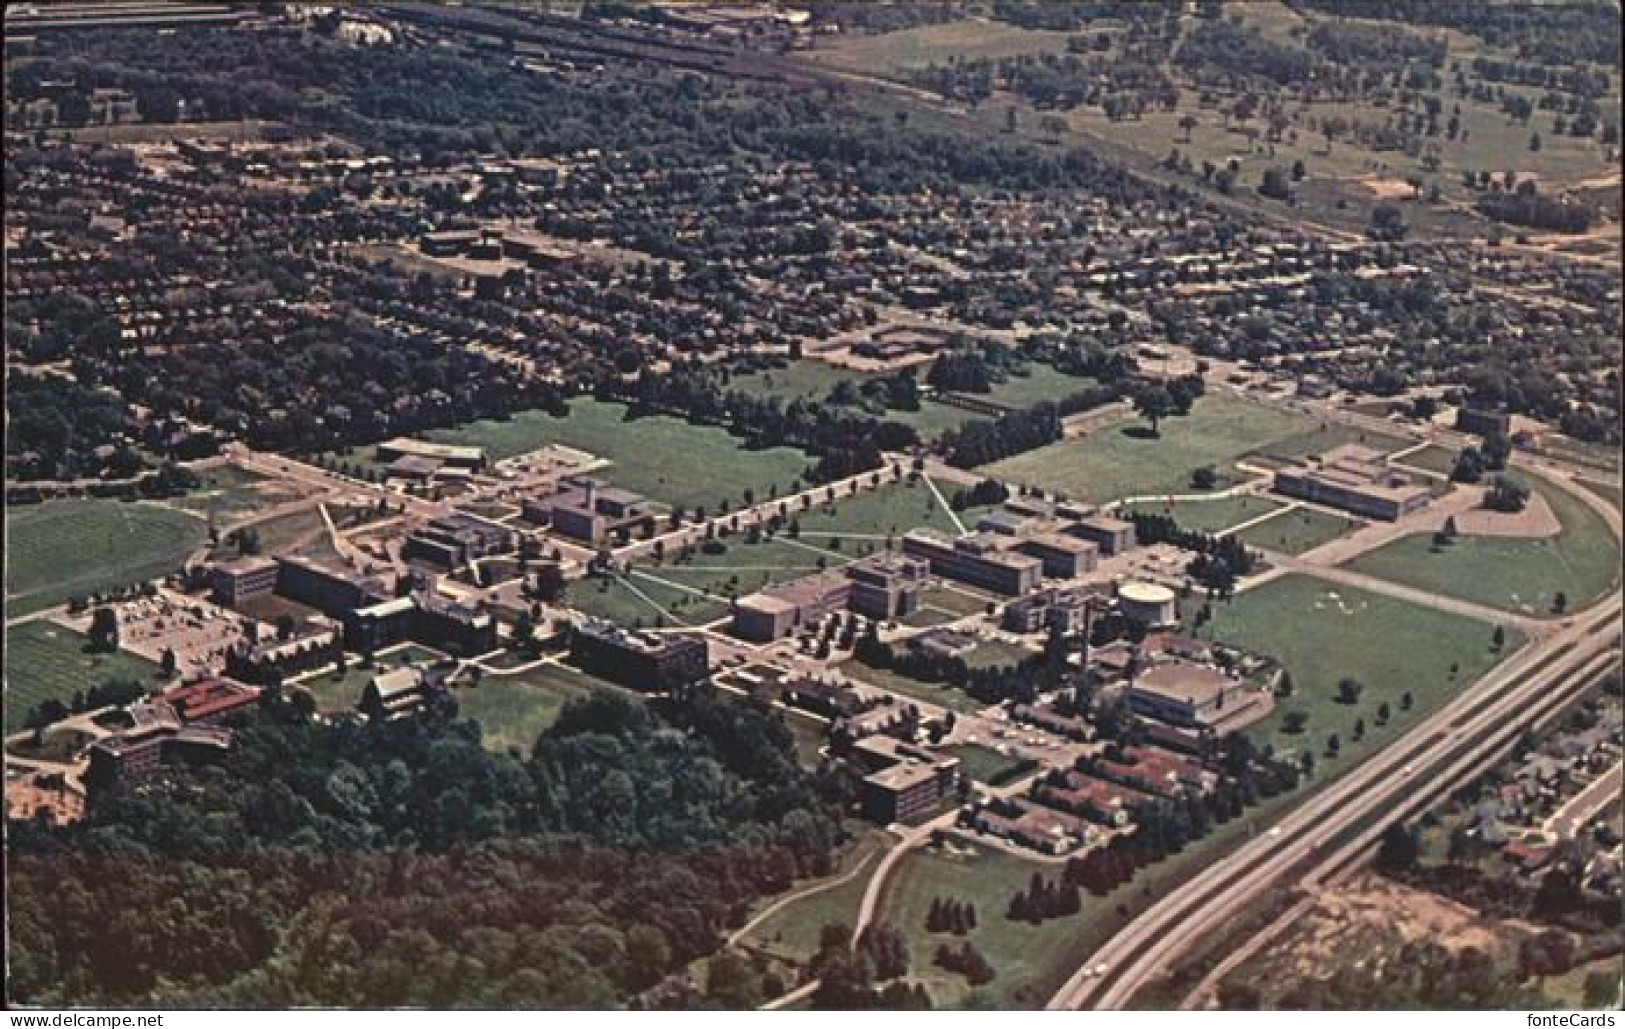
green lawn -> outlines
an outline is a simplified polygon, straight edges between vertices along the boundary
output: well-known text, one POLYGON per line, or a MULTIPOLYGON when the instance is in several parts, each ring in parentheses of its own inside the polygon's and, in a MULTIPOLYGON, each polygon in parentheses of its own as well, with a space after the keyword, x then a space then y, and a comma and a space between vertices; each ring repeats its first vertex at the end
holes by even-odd
POLYGON ((560 419, 539 411, 521 412, 505 422, 479 421, 454 429, 434 430, 427 435, 436 442, 484 446, 492 459, 504 459, 554 442, 582 450, 613 462, 599 474, 659 502, 691 508, 699 504, 714 512, 724 499, 734 506, 741 505, 745 489, 753 490, 758 500, 768 497, 773 486, 788 494, 811 464, 804 454, 791 448, 748 450, 721 428, 693 425, 681 419, 662 415, 625 421, 626 406, 578 397, 570 403, 570 416, 560 419))
POLYGON ((206 536, 205 523, 190 514, 149 503, 102 500, 63 500, 34 505, 8 507, 5 516, 6 542, 6 613, 13 617, 65 602, 72 597, 156 578, 177 569, 206 536))
MULTIPOLYGON (((906 479, 902 482, 885 484, 879 488, 837 500, 833 506, 818 504, 806 511, 795 514, 803 535, 802 542, 822 544, 824 534, 882 537, 892 535, 899 538, 911 528, 928 527, 956 534, 958 529, 944 506, 924 481, 906 479)), ((989 509, 977 507, 958 513, 958 517, 968 528, 989 509)), ((950 484, 938 484, 945 500, 950 500, 958 488, 950 484)))
POLYGON ((942 748, 942 752, 960 758, 962 770, 967 777, 978 782, 993 785, 999 785, 1022 764, 1022 759, 999 753, 992 748, 975 744, 961 744, 942 748))
POLYGON ((857 546, 850 547, 851 555, 827 548, 824 541, 809 541, 804 545, 783 538, 747 543, 742 535, 722 541, 728 549, 722 554, 705 554, 698 551, 684 561, 669 556, 664 564, 642 566, 648 573, 687 587, 709 591, 721 598, 743 596, 757 591, 768 585, 811 575, 820 571, 820 562, 826 568, 837 568, 857 555, 857 546))
POLYGON ((982 19, 967 19, 871 35, 849 34, 821 43, 806 56, 815 61, 868 74, 894 75, 956 60, 1009 57, 1027 54, 1066 52, 1068 32, 1031 29, 982 19))
POLYGON ((127 652, 85 654, 86 637, 63 626, 40 619, 5 628, 4 634, 7 654, 5 664, 4 729, 8 734, 22 729, 27 714, 45 700, 54 699, 70 705, 74 694, 116 678, 134 679, 148 686, 157 686, 155 664, 127 652))
POLYGON ((646 573, 634 575, 629 583, 620 578, 584 579, 570 584, 566 598, 568 605, 584 613, 626 625, 657 626, 663 618, 668 625, 701 625, 728 615, 728 606, 723 602, 705 598, 649 578, 661 575, 662 569, 648 569, 646 573))
POLYGON ((1028 408, 1045 401, 1055 401, 1099 384, 1098 380, 1088 377, 1073 376, 1059 371, 1050 365, 1038 362, 1029 362, 1007 377, 1005 381, 996 384, 986 397, 994 402, 1017 408, 1028 408))
MULTIPOLYGON (((837 924, 851 926, 854 922, 871 873, 892 838, 883 832, 869 831, 858 838, 834 874, 820 881, 833 882, 856 869, 857 873, 851 879, 789 903, 740 939, 742 948, 794 963, 804 962, 817 951, 820 933, 825 926, 837 924)), ((796 883, 798 891, 818 884, 814 881, 796 883)))
POLYGON ((796 399, 822 402, 839 383, 846 381, 859 383, 874 376, 872 374, 835 366, 823 361, 806 359, 792 362, 785 368, 768 370, 731 376, 726 388, 779 397, 787 402, 796 399))
POLYGON ((1320 424, 1304 416, 1254 404, 1223 394, 1215 394, 1200 399, 1189 416, 1164 419, 1158 437, 1149 436, 1145 422, 1132 416, 1079 439, 1063 441, 986 466, 983 471, 1008 483, 1037 485, 1082 500, 1102 502, 1130 497, 1189 493, 1192 471, 1213 464, 1224 478, 1235 475, 1234 462, 1248 456, 1276 464, 1362 438, 1369 444, 1391 450, 1401 443, 1395 438, 1365 434, 1336 422, 1320 424))
POLYGON ((1198 633, 1250 652, 1275 657, 1291 676, 1295 691, 1265 720, 1247 731, 1256 742, 1273 744, 1281 755, 1312 749, 1322 767, 1342 767, 1392 740, 1427 712, 1436 709, 1517 648, 1521 639, 1510 631, 1500 653, 1491 647, 1492 627, 1485 623, 1356 589, 1328 584, 1307 576, 1288 575, 1214 606, 1214 618, 1198 633), (1365 685, 1356 705, 1337 703, 1337 682, 1351 676, 1365 685), (1284 714, 1299 710, 1309 715, 1305 732, 1294 735, 1282 731, 1284 714), (1330 733, 1340 736, 1341 756, 1334 762, 1325 761, 1324 748, 1330 733), (1378 727, 1376 711, 1383 701, 1390 705, 1390 723, 1378 727), (1362 742, 1353 740, 1353 726, 1361 718, 1368 729, 1362 742), (1414 697, 1411 711, 1401 711, 1401 696, 1408 691, 1414 697))
POLYGON ((1395 463, 1401 465, 1448 475, 1454 468, 1459 452, 1451 448, 1434 445, 1429 445, 1420 450, 1397 459, 1395 463))
POLYGON ((1431 534, 1408 536, 1354 560, 1349 567, 1376 576, 1500 608, 1536 614, 1550 613, 1555 592, 1566 592, 1570 610, 1582 608, 1611 589, 1619 580, 1619 550, 1603 519, 1579 498, 1540 480, 1526 478, 1532 488, 1544 495, 1564 527, 1557 536, 1545 539, 1461 536, 1446 547, 1434 551, 1431 534))
POLYGON ((1264 548, 1291 555, 1297 555, 1316 548, 1354 530, 1362 523, 1355 520, 1308 508, 1299 508, 1244 530, 1236 535, 1247 546, 1264 548))
POLYGON ((1270 497, 1258 493, 1198 500, 1148 501, 1126 506, 1123 510, 1125 514, 1134 512, 1170 515, 1183 528, 1202 532, 1217 533, 1277 510, 1284 505, 1270 497))
POLYGON ((528 754, 539 734, 552 725, 566 701, 572 697, 585 695, 597 687, 614 689, 610 684, 564 665, 550 664, 512 676, 485 675, 478 686, 461 685, 454 692, 461 718, 477 721, 481 727, 484 745, 490 750, 505 751, 516 748, 521 753, 528 754))
POLYGON ((851 678, 894 693, 962 713, 979 711, 985 706, 962 691, 943 683, 930 683, 889 670, 875 668, 855 660, 850 660, 840 666, 840 670, 851 678))
POLYGON ((957 429, 970 422, 987 420, 985 416, 957 407, 926 398, 922 400, 918 411, 888 411, 888 418, 913 427, 923 440, 929 442, 951 429, 957 429))

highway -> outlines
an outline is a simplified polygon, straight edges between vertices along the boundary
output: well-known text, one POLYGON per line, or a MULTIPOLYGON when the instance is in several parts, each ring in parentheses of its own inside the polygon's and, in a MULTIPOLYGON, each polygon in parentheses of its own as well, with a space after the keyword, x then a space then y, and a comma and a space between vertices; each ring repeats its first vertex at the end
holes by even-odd
POLYGON ((1275 826, 1171 892, 1090 956, 1049 1002, 1049 1009, 1122 1008, 1145 983, 1163 973, 1187 946, 1235 916, 1285 875, 1311 858, 1317 861, 1313 874, 1332 871, 1365 850, 1384 826, 1437 795, 1441 784, 1452 782, 1498 755, 1519 733, 1577 696, 1619 656, 1621 595, 1617 592, 1549 637, 1532 643, 1386 749, 1308 799, 1275 826), (1341 838, 1350 831, 1360 834, 1350 843, 1341 838))

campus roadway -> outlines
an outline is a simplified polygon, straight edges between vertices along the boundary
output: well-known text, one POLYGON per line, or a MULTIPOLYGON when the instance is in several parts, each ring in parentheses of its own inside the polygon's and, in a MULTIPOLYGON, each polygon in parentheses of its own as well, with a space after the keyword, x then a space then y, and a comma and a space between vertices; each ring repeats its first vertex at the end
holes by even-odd
POLYGON ((1369 848, 1372 836, 1444 781, 1452 781, 1504 752, 1505 744, 1579 694, 1619 658, 1621 595, 1618 591, 1550 635, 1533 642, 1396 742, 1307 800, 1270 829, 1172 891, 1094 952, 1049 1002, 1048 1009, 1122 1008, 1144 984, 1164 973, 1186 948, 1232 919, 1291 870, 1312 862, 1311 878, 1318 880, 1369 848), (1351 832, 1360 833, 1351 844, 1340 838, 1351 832))

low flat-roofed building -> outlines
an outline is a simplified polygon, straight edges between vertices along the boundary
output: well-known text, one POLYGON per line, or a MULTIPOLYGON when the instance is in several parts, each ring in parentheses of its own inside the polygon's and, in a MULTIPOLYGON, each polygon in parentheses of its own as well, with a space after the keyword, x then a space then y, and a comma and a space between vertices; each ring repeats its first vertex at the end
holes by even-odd
POLYGON ((411 455, 398 458, 387 465, 385 471, 387 477, 420 482, 426 482, 432 480, 445 464, 440 459, 411 455))
POLYGON ((1074 815, 1044 805, 1024 797, 1013 797, 992 802, 978 810, 971 818, 971 824, 976 829, 1048 855, 1062 855, 1092 842, 1099 836, 1099 830, 1074 815))
POLYGON ((216 724, 235 713, 252 709, 259 703, 261 689, 227 678, 211 677, 167 689, 161 697, 172 707, 184 724, 216 724))
POLYGON ((401 437, 377 445, 377 459, 387 463, 405 457, 418 457, 436 460, 445 465, 475 470, 483 469, 487 463, 486 453, 482 447, 436 443, 401 437))
POLYGON ((1260 704, 1259 697, 1245 683, 1216 667, 1176 659, 1155 664, 1140 671, 1129 686, 1126 696, 1130 709, 1137 714, 1177 726, 1229 733, 1249 721, 1248 717, 1260 704))
POLYGON ((401 552, 404 559, 425 561, 443 569, 451 569, 487 556, 511 552, 515 546, 515 532, 500 524, 462 511, 434 519, 408 535, 401 552))
POLYGON ((211 596, 215 604, 234 609, 244 601, 275 592, 280 569, 277 561, 269 557, 249 556, 215 565, 210 572, 211 596))
POLYGON ((1030 536, 1017 545, 1016 550, 1042 561, 1044 575, 1052 578, 1067 579, 1077 578, 1094 570, 1098 563, 1100 548, 1097 543, 1061 533, 1045 532, 1030 536))
POLYGON ((556 492, 546 497, 527 501, 522 505, 525 518, 534 523, 548 526, 562 535, 585 543, 596 544, 617 535, 631 536, 635 532, 652 531, 655 517, 645 498, 639 494, 612 486, 594 477, 576 476, 565 480, 556 492))
POLYGON ((794 678, 782 685, 782 700, 787 705, 815 713, 831 720, 854 717, 876 706, 877 700, 863 696, 844 683, 802 675, 794 678))
POLYGON ((952 540, 931 530, 915 529, 905 534, 902 543, 904 554, 926 560, 934 573, 1011 596, 1019 596, 1037 588, 1042 575, 1043 564, 1038 558, 1001 550, 989 540, 980 540, 974 537, 952 540))
POLYGON ((1026 516, 1007 509, 990 512, 977 520, 975 527, 976 531, 993 533, 1006 536, 1021 536, 1029 530, 1032 519, 1026 516))
POLYGON ((443 676, 428 668, 404 666, 374 675, 363 691, 360 709, 370 717, 392 721, 417 715, 434 700, 436 692, 443 688, 443 676))
POLYGON ((1114 556, 1125 552, 1137 545, 1134 523, 1112 517, 1095 515, 1077 520, 1064 531, 1068 534, 1095 543, 1105 555, 1114 556))
POLYGON ((732 627, 735 633, 745 638, 764 641, 781 638, 803 627, 815 624, 830 614, 845 609, 852 597, 853 581, 841 570, 831 570, 780 583, 738 600, 734 606, 732 627))
POLYGON ((1285 495, 1343 509, 1366 517, 1392 521, 1425 507, 1431 500, 1431 492, 1426 486, 1414 483, 1403 473, 1386 464, 1380 452, 1358 444, 1345 444, 1325 453, 1316 464, 1304 464, 1280 469, 1275 473, 1274 488, 1285 495))

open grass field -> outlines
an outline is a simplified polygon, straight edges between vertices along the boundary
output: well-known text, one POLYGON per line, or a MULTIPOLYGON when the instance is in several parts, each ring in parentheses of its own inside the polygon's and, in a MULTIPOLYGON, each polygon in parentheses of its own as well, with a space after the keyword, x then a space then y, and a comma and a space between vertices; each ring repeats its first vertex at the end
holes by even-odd
POLYGON ((1517 648, 1522 641, 1510 631, 1501 652, 1491 648, 1492 627, 1486 623, 1298 575, 1288 575, 1215 606, 1213 619, 1199 634, 1247 651, 1276 658, 1290 674, 1295 689, 1267 718, 1247 731, 1258 745, 1270 744, 1283 756, 1311 749, 1321 767, 1344 767, 1391 741, 1427 712, 1436 709, 1517 648), (1337 683, 1348 676, 1365 685, 1357 705, 1344 705, 1337 701, 1337 683), (1284 732, 1283 715, 1293 710, 1308 714, 1307 728, 1299 735, 1284 732), (1329 762, 1325 757, 1326 738, 1334 732, 1339 736, 1341 757, 1329 762), (1390 706, 1389 724, 1379 727, 1375 713, 1383 701, 1390 706), (1363 718, 1367 729, 1362 741, 1353 740, 1354 723, 1363 718), (1401 696, 1412 693, 1412 710, 1401 711, 1401 696))
POLYGON ((879 830, 864 830, 844 857, 835 873, 823 879, 798 882, 794 890, 804 890, 824 884, 835 884, 788 903, 740 939, 740 947, 793 963, 804 962, 817 951, 820 933, 825 926, 837 924, 852 926, 871 874, 882 852, 891 844, 891 836, 879 830))
POLYGON ((743 596, 773 584, 814 574, 823 567, 836 568, 857 556, 858 546, 844 547, 853 551, 849 556, 827 547, 821 542, 804 544, 782 538, 762 540, 754 544, 746 542, 742 536, 726 539, 727 552, 713 555, 697 552, 684 561, 669 559, 662 565, 646 567, 648 573, 681 585, 710 592, 724 598, 743 596))
POLYGON ((1235 477, 1234 462, 1252 455, 1279 463, 1366 436, 1367 443, 1388 450, 1400 445, 1397 439, 1363 433, 1338 423, 1319 423, 1305 416, 1255 404, 1221 393, 1200 398, 1189 416, 1164 419, 1159 436, 1151 437, 1143 420, 1132 416, 1088 436, 1063 441, 985 466, 983 472, 1013 484, 1036 485, 1078 499, 1097 502, 1188 493, 1193 470, 1213 464, 1222 475, 1235 477))
POLYGON ((27 714, 40 703, 52 698, 69 704, 74 694, 115 678, 134 679, 150 686, 156 685, 154 664, 127 652, 85 654, 86 637, 65 627, 39 618, 4 630, 7 657, 5 661, 4 730, 8 734, 22 729, 27 714))
POLYGON ((979 711, 985 706, 967 694, 944 683, 930 683, 889 670, 875 668, 855 660, 849 660, 839 666, 839 670, 854 680, 932 705, 962 713, 979 711))
POLYGON ((1022 764, 1021 759, 1000 753, 991 748, 977 744, 961 744, 942 748, 942 752, 960 758, 962 770, 967 777, 975 781, 991 785, 1002 785, 1022 764))
POLYGON ((668 505, 703 506, 714 511, 722 499, 739 506, 746 488, 765 500, 773 486, 787 494, 811 464, 803 453, 789 448, 748 450, 721 428, 695 425, 664 415, 625 421, 626 406, 577 397, 570 403, 570 416, 560 419, 539 411, 522 412, 506 422, 477 421, 456 429, 434 430, 427 435, 436 442, 484 446, 492 459, 505 459, 555 442, 580 449, 614 462, 600 473, 621 486, 668 505))
POLYGON ((927 398, 922 400, 918 411, 892 411, 887 414, 890 419, 913 427, 923 440, 929 442, 939 437, 947 431, 957 429, 971 422, 987 420, 985 416, 927 398))
POLYGON ((1604 594, 1619 581, 1620 551, 1601 516, 1576 496, 1536 479, 1525 477, 1531 486, 1543 495, 1564 527, 1556 537, 1541 539, 1460 536, 1448 546, 1435 550, 1430 534, 1405 537, 1355 559, 1349 567, 1369 574, 1495 607, 1538 615, 1552 612, 1555 593, 1566 592, 1568 610, 1578 610, 1604 594))
POLYGON ((1434 445, 1430 445, 1398 459, 1394 463, 1403 466, 1425 470, 1447 475, 1452 471, 1459 454, 1456 449, 1434 445))
POLYGON ((1246 495, 1189 500, 1184 499, 1171 502, 1164 500, 1146 501, 1122 507, 1123 513, 1146 513, 1172 516, 1182 528, 1205 532, 1218 533, 1278 510, 1284 505, 1266 495, 1246 494, 1246 495))
POLYGON ((552 725, 566 701, 572 697, 586 695, 596 688, 618 689, 610 684, 565 665, 549 664, 511 676, 485 675, 479 685, 461 685, 453 693, 458 703, 460 717, 479 722, 485 747, 494 751, 516 750, 527 756, 541 732, 552 725))
POLYGON ((651 577, 659 575, 660 569, 647 572, 638 571, 628 580, 619 577, 578 581, 569 586, 567 604, 584 613, 626 625, 656 626, 661 624, 690 626, 704 624, 728 615, 726 603, 700 596, 651 577))
POLYGON ((1363 523, 1356 520, 1304 507, 1282 514, 1237 533, 1237 538, 1248 546, 1268 549, 1291 555, 1298 555, 1318 547, 1352 531, 1363 523))
POLYGON ((36 505, 8 507, 5 516, 5 591, 7 616, 12 617, 63 603, 72 597, 155 578, 177 569, 206 536, 205 522, 186 513, 149 503, 74 499, 36 505))
POLYGON ((730 378, 726 388, 741 390, 755 394, 776 396, 788 401, 798 399, 822 402, 839 383, 846 381, 859 383, 874 376, 868 373, 836 366, 820 360, 804 359, 792 362, 785 368, 735 375, 730 378))
POLYGON ((822 64, 868 74, 890 75, 924 69, 935 63, 984 58, 997 58, 1043 53, 1066 52, 1068 32, 1032 30, 1009 24, 979 19, 968 19, 872 35, 841 36, 830 42, 822 42, 806 56, 822 64))
MULTIPOLYGON (((869 537, 871 542, 882 543, 887 535, 900 537, 911 528, 927 527, 957 534, 958 528, 942 503, 924 481, 906 480, 837 500, 834 505, 817 505, 795 516, 800 523, 803 542, 822 544, 826 535, 869 537)), ((971 508, 958 513, 958 518, 968 526, 989 508, 971 508)), ((956 487, 945 484, 937 486, 945 499, 951 499, 956 487)), ((857 550, 843 550, 855 557, 857 550)))
POLYGON ((1054 401, 1099 384, 1092 378, 1068 375, 1047 364, 1036 362, 1029 362, 1001 383, 996 384, 986 397, 994 402, 1017 408, 1026 408, 1045 401, 1054 401))

